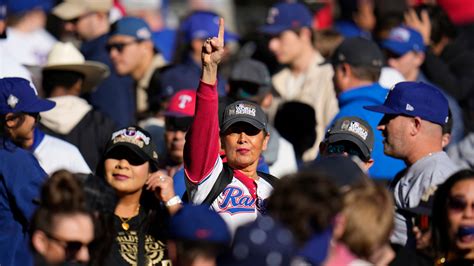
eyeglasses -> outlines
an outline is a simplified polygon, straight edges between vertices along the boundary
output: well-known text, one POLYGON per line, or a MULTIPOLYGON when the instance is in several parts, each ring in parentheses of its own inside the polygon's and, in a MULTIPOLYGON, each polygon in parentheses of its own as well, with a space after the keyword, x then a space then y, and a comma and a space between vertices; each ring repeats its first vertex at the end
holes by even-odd
POLYGON ((61 246, 62 246, 65 252, 66 256, 66 260, 73 260, 76 256, 79 251, 84 247, 89 248, 90 243, 84 243, 80 241, 76 241, 64 240, 54 236, 51 234, 45 232, 46 236, 50 239, 56 242, 61 246))
POLYGON ((115 49, 120 53, 122 53, 126 46, 136 43, 140 43, 142 41, 140 40, 133 40, 135 41, 125 42, 121 42, 111 43, 107 44, 105 48, 109 54, 113 49, 115 49))
MULTIPOLYGON (((448 199, 447 203, 448 208, 452 211, 458 212, 462 212, 468 207, 468 203, 465 199, 457 197, 450 196, 448 199)), ((473 212, 474 210, 474 202, 470 204, 470 207, 473 212)))

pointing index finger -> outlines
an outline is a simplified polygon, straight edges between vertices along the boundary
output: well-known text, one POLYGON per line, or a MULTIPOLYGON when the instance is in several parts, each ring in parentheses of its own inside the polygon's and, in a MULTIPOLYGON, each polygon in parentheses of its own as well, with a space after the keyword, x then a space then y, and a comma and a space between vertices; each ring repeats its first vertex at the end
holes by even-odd
POLYGON ((219 19, 219 26, 218 39, 221 45, 222 44, 223 46, 224 40, 224 20, 221 16, 219 19))

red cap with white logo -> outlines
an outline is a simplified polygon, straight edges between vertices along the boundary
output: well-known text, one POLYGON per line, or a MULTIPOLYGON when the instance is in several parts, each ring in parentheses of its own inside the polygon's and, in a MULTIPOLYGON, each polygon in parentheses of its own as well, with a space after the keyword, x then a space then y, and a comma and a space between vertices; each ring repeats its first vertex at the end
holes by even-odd
POLYGON ((180 90, 171 97, 168 107, 165 113, 165 116, 180 117, 194 117, 196 98, 196 90, 180 90))

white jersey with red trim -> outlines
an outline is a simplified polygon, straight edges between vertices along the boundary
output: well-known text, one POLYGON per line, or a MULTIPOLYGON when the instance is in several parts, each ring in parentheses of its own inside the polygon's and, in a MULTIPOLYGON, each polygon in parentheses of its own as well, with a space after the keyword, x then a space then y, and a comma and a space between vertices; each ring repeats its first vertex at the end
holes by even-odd
MULTIPOLYGON (((234 175, 232 180, 218 196, 211 205, 211 209, 219 213, 226 223, 231 233, 234 234, 237 228, 242 225, 253 221, 260 215, 265 213, 265 202, 273 190, 271 184, 261 178, 255 181, 249 178, 239 171, 234 171, 234 175)), ((223 164, 222 159, 218 156, 215 164, 209 175, 205 177, 202 181, 196 184, 187 181, 190 186, 190 199, 193 204, 201 204, 206 198, 210 192, 220 174, 223 169, 223 164)))

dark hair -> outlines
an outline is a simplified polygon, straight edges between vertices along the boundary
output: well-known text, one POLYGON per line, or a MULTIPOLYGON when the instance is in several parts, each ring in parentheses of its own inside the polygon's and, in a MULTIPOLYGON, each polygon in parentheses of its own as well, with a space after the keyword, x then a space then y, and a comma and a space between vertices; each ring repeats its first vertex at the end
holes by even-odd
POLYGON ((68 90, 80 79, 84 80, 84 75, 78 72, 73 71, 61 70, 44 70, 42 76, 43 74, 42 83, 42 88, 45 94, 45 97, 50 97, 54 90, 58 86, 62 86, 68 90))
POLYGON ((304 152, 312 147, 318 134, 315 129, 317 123, 316 118, 316 113, 313 107, 305 103, 294 101, 290 101, 284 103, 279 107, 274 119, 274 125, 282 137, 289 141, 294 147, 296 158, 301 158, 304 152), (295 114, 299 114, 296 117, 295 114))
POLYGON ((342 197, 338 188, 331 182, 329 178, 321 174, 312 172, 302 172, 295 174, 289 175, 281 179, 276 185, 272 194, 268 200, 267 209, 270 215, 284 224, 291 230, 300 244, 304 243, 315 233, 322 232, 331 226, 334 218, 342 209, 342 197))
POLYGON ((292 29, 293 32, 299 36, 300 36, 301 32, 302 29, 305 28, 310 32, 310 39, 312 47, 314 48, 317 46, 315 46, 317 39, 317 35, 315 31, 315 30, 310 27, 300 27, 302 28, 298 28, 292 29))
POLYGON ((45 183, 42 188, 41 193, 40 206, 34 214, 30 228, 32 232, 39 230, 49 233, 55 228, 54 219, 60 215, 82 214, 91 215, 86 211, 84 194, 79 180, 71 173, 65 170, 61 170, 52 174, 50 178, 45 183))
POLYGON ((451 108, 448 108, 448 119, 447 123, 445 123, 442 127, 442 133, 445 134, 451 134, 453 127, 453 119, 452 115, 451 108))
POLYGON ((455 38, 457 34, 456 28, 445 11, 439 6, 435 5, 428 5, 424 4, 414 8, 419 17, 423 10, 427 11, 430 19, 431 25, 431 32, 430 37, 432 42, 435 44, 439 43, 443 37, 455 38))
MULTIPOLYGON (((164 205, 158 201, 153 192, 152 192, 143 188, 139 202, 140 204, 140 210, 144 211, 146 217, 144 218, 139 226, 138 238, 137 265, 141 265, 146 258, 142 257, 146 254, 145 247, 145 235, 148 234, 161 239, 166 238, 166 235, 163 235, 164 229, 168 227, 169 217, 170 219, 169 213, 164 205)), ((112 211, 109 207, 107 212, 101 214, 103 217, 102 228, 106 228, 98 238, 102 239, 102 243, 98 243, 97 248, 100 248, 106 255, 110 248, 116 234, 114 223, 115 213, 114 215, 115 207, 112 211)), ((103 185, 107 186, 115 192, 105 179, 105 161, 107 158, 104 154, 97 167, 96 172, 97 178, 102 179, 103 185)), ((97 260, 93 265, 103 265, 103 261, 97 260)), ((153 166, 150 163, 150 172, 153 166)))
POLYGON ((447 203, 451 190, 456 183, 466 180, 474 180, 474 170, 465 169, 457 172, 450 176, 444 183, 440 185, 435 193, 433 204, 432 215, 432 242, 436 257, 439 258, 444 257, 450 250, 452 244, 448 232, 449 224, 447 216, 447 203))
POLYGON ((378 81, 381 73, 381 69, 380 67, 366 66, 355 66, 351 65, 351 68, 353 75, 359 79, 363 80, 367 80, 375 82, 378 81))
POLYGON ((359 11, 358 2, 358 0, 338 0, 339 7, 340 11, 340 19, 345 20, 353 21, 353 14, 359 11))

